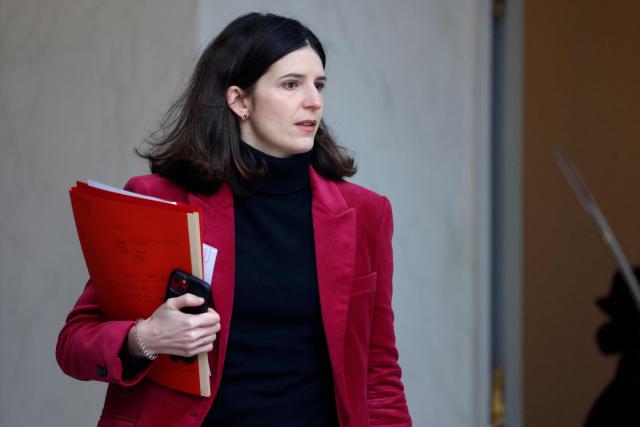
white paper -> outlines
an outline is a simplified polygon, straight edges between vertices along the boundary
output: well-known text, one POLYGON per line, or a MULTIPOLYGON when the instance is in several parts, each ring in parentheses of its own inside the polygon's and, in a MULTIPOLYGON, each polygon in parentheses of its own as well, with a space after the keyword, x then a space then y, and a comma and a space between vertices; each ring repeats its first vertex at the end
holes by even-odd
POLYGON ((215 262, 217 255, 217 249, 207 244, 203 243, 203 250, 204 270, 204 274, 203 278, 206 282, 210 284, 212 283, 213 273, 215 262))
POLYGON ((178 204, 174 201, 169 201, 154 197, 140 194, 121 189, 114 187, 92 180, 88 180, 87 184, 92 187, 97 188, 119 194, 135 197, 143 199, 161 202, 176 205, 178 204))

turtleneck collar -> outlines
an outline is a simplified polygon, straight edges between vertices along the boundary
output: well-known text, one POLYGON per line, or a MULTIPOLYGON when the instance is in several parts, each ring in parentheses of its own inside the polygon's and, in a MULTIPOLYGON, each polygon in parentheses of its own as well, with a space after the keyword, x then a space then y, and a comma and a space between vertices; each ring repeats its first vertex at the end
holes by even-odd
POLYGON ((259 164, 263 159, 267 167, 267 173, 257 185, 256 190, 257 193, 276 194, 284 195, 294 193, 306 189, 310 187, 309 167, 311 163, 311 151, 304 153, 298 154, 285 158, 274 157, 259 150, 242 141, 243 146, 252 153, 259 164))

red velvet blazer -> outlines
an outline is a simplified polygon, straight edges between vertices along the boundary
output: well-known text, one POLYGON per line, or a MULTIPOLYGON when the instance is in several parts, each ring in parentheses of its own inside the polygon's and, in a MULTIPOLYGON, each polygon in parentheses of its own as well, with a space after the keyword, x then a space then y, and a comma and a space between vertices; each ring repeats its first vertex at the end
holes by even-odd
MULTIPOLYGON (((386 198, 352 183, 328 181, 311 169, 312 212, 318 280, 322 317, 333 374, 337 410, 341 427, 394 426, 411 426, 411 421, 405 399, 395 340, 391 302, 392 294, 392 219, 391 206, 386 198)), ((219 249, 211 291, 223 324, 213 350, 209 355, 212 372, 212 397, 206 398, 192 396, 164 388, 145 378, 146 371, 141 372, 133 379, 123 380, 119 352, 134 321, 109 321, 101 317, 93 286, 89 282, 70 313, 58 339, 56 357, 64 373, 81 380, 97 380, 109 383, 103 411, 98 426, 200 426, 219 388, 232 315, 234 284, 234 217, 232 193, 227 185, 212 195, 192 195, 170 180, 154 175, 131 178, 125 188, 135 192, 203 207, 204 242, 219 249)))

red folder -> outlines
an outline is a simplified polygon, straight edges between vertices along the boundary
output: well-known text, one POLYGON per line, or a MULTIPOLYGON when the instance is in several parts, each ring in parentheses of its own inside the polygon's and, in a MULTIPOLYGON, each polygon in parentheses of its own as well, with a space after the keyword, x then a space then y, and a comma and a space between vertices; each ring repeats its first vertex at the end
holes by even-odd
MULTIPOLYGON (((133 320, 150 316, 164 301, 169 273, 177 267, 198 277, 203 278, 201 223, 201 209, 190 205, 165 203, 107 191, 79 182, 70 191, 71 203, 80 242, 91 280, 96 289, 97 297, 105 319, 114 320, 133 320)), ((189 364, 162 354, 152 365, 148 377, 161 385, 184 392, 206 397, 210 396, 209 370, 207 354, 201 353, 196 363, 189 364)))

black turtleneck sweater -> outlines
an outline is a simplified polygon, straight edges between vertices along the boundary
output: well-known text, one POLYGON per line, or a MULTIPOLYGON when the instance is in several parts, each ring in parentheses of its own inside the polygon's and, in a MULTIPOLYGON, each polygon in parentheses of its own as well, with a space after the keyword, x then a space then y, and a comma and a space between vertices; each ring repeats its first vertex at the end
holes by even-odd
POLYGON ((234 196, 235 232, 235 277, 234 302, 221 386, 203 426, 228 427, 285 427, 290 426, 333 427, 338 425, 331 369, 321 317, 316 269, 309 175, 311 152, 286 158, 273 157, 243 144, 255 157, 266 162, 268 172, 250 196, 234 196))

